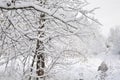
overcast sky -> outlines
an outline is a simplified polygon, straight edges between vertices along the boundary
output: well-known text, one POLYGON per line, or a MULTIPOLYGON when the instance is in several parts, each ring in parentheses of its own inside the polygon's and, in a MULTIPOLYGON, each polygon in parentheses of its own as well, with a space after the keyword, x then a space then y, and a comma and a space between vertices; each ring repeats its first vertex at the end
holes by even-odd
POLYGON ((120 0, 86 0, 91 4, 87 7, 99 7, 101 8, 95 11, 96 15, 96 18, 103 24, 102 29, 102 33, 106 36, 107 36, 110 28, 113 27, 120 25, 120 0))

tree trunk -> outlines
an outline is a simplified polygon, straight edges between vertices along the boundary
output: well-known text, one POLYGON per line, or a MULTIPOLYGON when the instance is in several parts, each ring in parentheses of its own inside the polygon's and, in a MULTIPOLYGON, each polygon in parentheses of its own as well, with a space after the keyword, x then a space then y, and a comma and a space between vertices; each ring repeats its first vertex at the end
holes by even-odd
MULTIPOLYGON (((37 41, 36 46, 36 48, 33 59, 31 66, 32 67, 36 66, 34 67, 36 67, 36 76, 37 74, 36 80, 40 80, 38 79, 43 78, 44 80, 44 75, 45 71, 44 73, 45 63, 45 56, 43 52, 44 50, 44 45, 43 41, 39 40, 40 38, 44 38, 45 34, 44 29, 45 25, 43 24, 45 20, 46 19, 42 19, 45 17, 45 14, 43 13, 40 14, 40 19, 39 23, 40 25, 38 29, 38 33, 37 34, 39 38, 37 41)), ((33 69, 31 68, 30 72, 32 73, 33 71, 33 69)), ((29 80, 31 80, 31 76, 30 75, 29 80)))
MULTIPOLYGON (((36 48, 33 59, 31 66, 31 68, 32 66, 33 68, 35 64, 36 70, 36 76, 37 74, 36 80, 39 80, 41 78, 44 80, 45 80, 45 75, 44 77, 45 70, 44 72, 45 66, 45 54, 43 53, 44 49, 44 45, 43 41, 39 40, 40 38, 44 38, 45 36, 45 32, 44 31, 45 25, 44 24, 45 20, 44 17, 45 19, 45 14, 43 13, 40 14, 40 19, 39 23, 40 25, 38 29, 38 34, 37 32, 39 39, 37 40, 36 47, 36 48), (36 58, 36 63, 35 61, 36 58)), ((41 0, 41 4, 45 4, 46 0, 42 1, 41 0)), ((31 70, 30 69, 31 73, 33 72, 32 67, 31 70)), ((31 80, 31 77, 29 77, 29 80, 31 80)))
MULTIPOLYGON (((45 57, 43 52, 44 50, 44 45, 43 41, 37 40, 37 42, 35 54, 37 58, 36 67, 36 72, 37 76, 41 76, 39 77, 43 78, 45 65, 45 60, 44 59, 45 57)), ((40 25, 39 30, 41 31, 38 31, 38 34, 39 38, 43 38, 45 36, 44 33, 45 35, 44 31, 41 30, 45 27, 43 23, 45 20, 42 19, 45 17, 45 16, 46 15, 41 13, 40 18, 40 25)), ((39 80, 39 78, 36 78, 36 80, 39 80)))

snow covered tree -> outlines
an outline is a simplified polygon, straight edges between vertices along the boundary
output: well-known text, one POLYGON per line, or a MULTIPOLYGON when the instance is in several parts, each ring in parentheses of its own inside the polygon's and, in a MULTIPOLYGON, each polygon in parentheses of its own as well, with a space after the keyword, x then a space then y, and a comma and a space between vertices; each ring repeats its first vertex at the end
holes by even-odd
POLYGON ((73 50, 74 48, 70 49, 69 43, 71 40, 73 36, 80 37, 78 38, 84 37, 89 34, 91 35, 95 33, 91 31, 91 26, 97 23, 100 24, 92 15, 92 14, 95 9, 89 10, 85 10, 84 8, 88 3, 84 0, 32 0, 1 0, 0 3, 0 49, 1 61, 0 65, 6 66, 6 71, 7 75, 8 73, 12 74, 10 70, 14 69, 15 72, 17 72, 19 67, 20 72, 16 73, 16 77, 14 75, 15 80, 18 75, 20 79, 27 80, 25 79, 32 80, 34 79, 36 80, 45 79, 50 74, 50 70, 56 65, 54 64, 60 64, 62 60, 59 60, 60 57, 64 57, 66 53, 75 54, 73 53, 78 53, 77 50, 73 50), (12 69, 10 68, 8 69, 11 65, 12 69))
POLYGON ((112 28, 110 32, 110 36, 108 38, 108 46, 110 49, 111 53, 120 54, 120 40, 119 42, 120 38, 120 28, 118 27, 114 28, 112 28))

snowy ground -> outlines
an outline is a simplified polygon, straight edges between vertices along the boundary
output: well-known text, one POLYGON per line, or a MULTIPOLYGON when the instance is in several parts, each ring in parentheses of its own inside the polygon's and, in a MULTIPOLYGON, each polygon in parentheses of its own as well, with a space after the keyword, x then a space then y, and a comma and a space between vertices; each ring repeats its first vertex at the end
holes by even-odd
POLYGON ((93 56, 89 57, 87 61, 78 63, 69 67, 65 72, 64 70, 56 74, 57 75, 55 80, 62 80, 60 79, 65 80, 81 80, 79 79, 88 80, 100 80, 98 79, 100 76, 101 72, 96 70, 98 70, 98 66, 102 63, 101 62, 105 61, 105 62, 107 65, 109 69, 108 70, 106 73, 106 75, 105 80, 119 80, 120 78, 120 57, 119 55, 115 55, 111 53, 112 54, 108 54, 102 53, 96 56, 93 56))
MULTIPOLYGON (((55 74, 51 74, 51 76, 50 75, 48 80, 81 80, 79 79, 88 80, 99 80, 100 72, 96 71, 98 70, 98 66, 100 65, 102 61, 106 61, 105 62, 107 65, 109 69, 108 70, 106 73, 107 75, 105 79, 106 80, 119 80, 120 78, 120 57, 119 55, 115 55, 111 53, 108 54, 107 52, 107 54, 103 53, 100 54, 95 56, 88 57, 86 61, 82 62, 80 62, 76 64, 70 66, 69 64, 69 66, 65 66, 64 69, 60 70, 56 73, 55 74), (54 79, 52 78, 51 77, 54 77, 54 79)), ((0 80, 7 80, 6 76, 7 77, 9 77, 9 80, 10 80, 10 75, 6 75, 8 76, 1 74, 5 71, 2 70, 3 67, 0 67, 2 69, 0 69, 1 71, 0 76, 0 80)), ((14 78, 12 76, 11 80, 14 78)))

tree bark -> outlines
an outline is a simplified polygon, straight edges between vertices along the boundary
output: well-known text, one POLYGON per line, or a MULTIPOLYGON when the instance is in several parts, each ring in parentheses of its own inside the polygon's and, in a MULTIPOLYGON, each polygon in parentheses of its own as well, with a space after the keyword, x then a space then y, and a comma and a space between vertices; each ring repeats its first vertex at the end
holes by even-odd
MULTIPOLYGON (((44 57, 45 58, 43 51, 44 51, 44 45, 43 41, 37 40, 36 50, 35 54, 37 57, 36 68, 36 72, 37 76, 41 76, 39 77, 44 78, 42 76, 44 75, 45 61, 44 57)), ((46 20, 43 20, 43 19, 45 16, 45 14, 41 13, 40 18, 40 23, 39 21, 40 25, 40 28, 39 26, 40 31, 38 31, 39 38, 43 38, 45 36, 45 32, 41 30, 46 26, 42 23, 46 20)), ((36 80, 39 80, 39 78, 36 78, 36 80)))
MULTIPOLYGON (((43 52, 44 50, 44 42, 40 40, 39 41, 40 38, 44 38, 45 34, 43 27, 44 29, 45 27, 45 25, 43 24, 45 20, 46 19, 42 19, 46 16, 44 15, 46 14, 42 13, 40 15, 40 22, 39 20, 40 27, 39 25, 37 36, 38 34, 39 39, 38 39, 36 44, 36 48, 33 59, 31 66, 32 67, 36 66, 34 67, 36 67, 36 76, 37 74, 36 80, 40 80, 38 79, 43 78, 44 80, 44 76, 43 76, 45 72, 44 70, 45 66, 45 56, 43 52)), ((32 73, 33 71, 33 69, 31 68, 30 72, 32 73)), ((30 75, 29 80, 31 80, 31 76, 30 75)))

